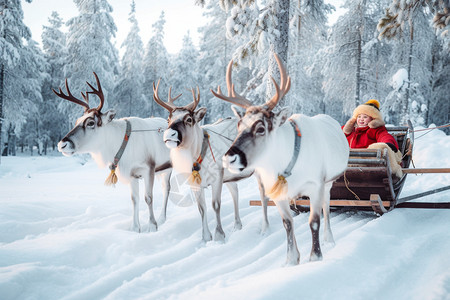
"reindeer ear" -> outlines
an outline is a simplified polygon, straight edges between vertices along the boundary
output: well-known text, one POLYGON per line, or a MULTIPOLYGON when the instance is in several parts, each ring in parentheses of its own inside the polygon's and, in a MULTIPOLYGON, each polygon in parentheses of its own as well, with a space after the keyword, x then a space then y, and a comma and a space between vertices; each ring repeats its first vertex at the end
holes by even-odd
POLYGON ((245 115, 245 111, 239 107, 235 105, 231 105, 231 108, 236 117, 240 119, 245 115))
POLYGON ((280 126, 284 124, 288 118, 292 115, 292 111, 291 108, 287 107, 283 107, 279 112, 274 115, 274 125, 276 126, 280 126))
POLYGON ((203 118, 206 113, 207 109, 205 108, 201 108, 199 109, 194 112, 194 116, 195 122, 200 122, 203 118))
POLYGON ((105 119, 106 123, 108 123, 112 121, 115 117, 116 115, 116 111, 114 110, 108 110, 105 114, 105 119))

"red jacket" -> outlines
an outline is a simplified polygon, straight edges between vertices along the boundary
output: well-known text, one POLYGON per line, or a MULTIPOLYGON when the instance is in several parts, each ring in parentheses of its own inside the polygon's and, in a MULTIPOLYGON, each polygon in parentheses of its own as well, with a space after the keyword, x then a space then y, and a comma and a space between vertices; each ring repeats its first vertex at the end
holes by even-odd
POLYGON ((377 142, 386 143, 390 143, 394 145, 398 150, 398 145, 394 137, 386 130, 385 126, 381 126, 376 128, 371 128, 367 126, 365 127, 360 127, 354 128, 350 134, 345 134, 349 143, 350 148, 366 148, 370 145, 377 142))

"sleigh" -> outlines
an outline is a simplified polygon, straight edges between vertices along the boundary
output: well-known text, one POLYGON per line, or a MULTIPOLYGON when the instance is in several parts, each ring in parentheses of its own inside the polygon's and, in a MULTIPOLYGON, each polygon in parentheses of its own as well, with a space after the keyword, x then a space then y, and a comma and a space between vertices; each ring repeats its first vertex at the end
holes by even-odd
MULTIPOLYGON (((408 126, 387 127, 388 132, 394 136, 399 146, 399 150, 402 154, 402 176, 398 177, 392 174, 387 149, 351 149, 349 157, 348 166, 345 172, 334 182, 330 192, 330 209, 343 209, 372 210, 381 215, 397 207, 440 208, 450 208, 450 203, 408 203, 407 201, 438 192, 450 189, 450 186, 422 193, 404 198, 399 198, 401 192, 407 175, 411 173, 450 173, 450 168, 444 168, 439 169, 433 168, 410 169, 414 142, 414 133, 412 123, 408 120, 408 126)), ((302 197, 295 200, 295 202, 291 205, 291 209, 297 212, 305 211, 309 210, 309 197, 302 197)), ((261 205, 261 201, 250 201, 250 205, 261 205)), ((268 205, 275 205, 271 200, 268 205)))

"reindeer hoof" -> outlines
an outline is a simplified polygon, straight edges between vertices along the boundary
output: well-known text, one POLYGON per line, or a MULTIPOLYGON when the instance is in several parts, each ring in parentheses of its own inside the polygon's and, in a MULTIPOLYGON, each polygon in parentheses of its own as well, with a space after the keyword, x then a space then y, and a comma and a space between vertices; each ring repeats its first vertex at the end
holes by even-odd
POLYGON ((310 258, 310 262, 319 261, 321 261, 323 257, 322 258, 322 253, 319 253, 311 252, 310 258))
POLYGON ((212 240, 212 236, 211 233, 208 232, 207 234, 203 234, 202 239, 204 242, 208 242, 212 240))
POLYGON ((242 224, 239 220, 239 222, 235 222, 233 229, 233 231, 237 231, 242 229, 242 224))
POLYGON ((149 223, 148 232, 156 232, 158 228, 157 224, 155 223, 149 223))
POLYGON ((164 224, 166 220, 166 216, 161 215, 158 219, 157 224, 160 225, 164 224))
POLYGON ((216 229, 215 235, 214 237, 214 241, 223 242, 225 241, 225 233, 221 230, 216 229))

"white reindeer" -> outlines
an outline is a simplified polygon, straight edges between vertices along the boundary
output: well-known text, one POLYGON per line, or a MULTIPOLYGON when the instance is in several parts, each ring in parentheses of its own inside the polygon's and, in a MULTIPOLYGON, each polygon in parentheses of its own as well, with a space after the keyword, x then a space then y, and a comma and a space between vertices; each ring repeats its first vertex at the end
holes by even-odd
POLYGON ((275 55, 280 70, 281 78, 280 87, 272 77, 276 90, 276 94, 262 106, 253 106, 251 102, 235 92, 231 79, 232 60, 228 66, 226 76, 229 96, 222 95, 219 87, 217 92, 212 91, 215 96, 246 109, 245 114, 234 108, 235 113, 240 119, 238 126, 238 135, 233 144, 223 158, 224 166, 235 172, 242 172, 249 168, 254 168, 261 178, 269 197, 274 200, 281 216, 287 235, 287 264, 299 264, 300 257, 294 233, 293 221, 290 211, 290 201, 300 196, 308 196, 310 200, 310 214, 309 223, 312 235, 312 247, 310 260, 320 260, 322 256, 319 239, 319 233, 321 209, 324 213, 325 232, 324 241, 334 243, 329 220, 329 201, 332 182, 343 173, 347 166, 349 151, 348 143, 337 121, 326 115, 319 115, 312 117, 299 114, 291 115, 290 108, 283 108, 277 113, 271 112, 279 101, 290 89, 290 80, 279 57, 275 55))
MULTIPOLYGON (((183 107, 176 107, 171 100, 164 102, 158 96, 159 80, 155 88, 154 84, 154 100, 170 112, 168 128, 164 133, 164 141, 167 147, 171 149, 170 154, 171 160, 174 170, 181 174, 190 174, 191 180, 191 189, 195 197, 202 220, 202 237, 204 241, 210 241, 212 237, 207 224, 206 207, 204 196, 204 188, 212 186, 212 204, 216 217, 216 227, 214 240, 222 242, 225 238, 225 234, 222 228, 220 214, 222 184, 225 183, 231 194, 234 204, 235 219, 234 230, 242 229, 242 225, 239 215, 237 181, 252 175, 253 170, 233 174, 223 169, 221 158, 228 149, 237 133, 236 126, 238 121, 233 118, 223 120, 210 125, 200 126, 200 122, 206 113, 206 107, 195 110, 200 100, 200 94, 197 86, 197 95, 192 88, 193 102, 183 107)), ((262 232, 268 228, 267 212, 267 203, 268 199, 264 197, 264 192, 261 185, 260 193, 263 200, 263 206, 264 215, 262 232)))
POLYGON ((90 153, 99 167, 109 166, 111 170, 110 180, 114 185, 118 180, 129 185, 131 190, 131 198, 133 205, 133 221, 132 230, 140 233, 139 210, 139 179, 143 179, 145 186, 145 200, 149 209, 149 231, 156 231, 158 226, 153 213, 153 188, 155 173, 161 176, 164 201, 162 211, 157 223, 161 224, 165 222, 171 169, 169 153, 162 140, 162 132, 167 126, 167 122, 161 118, 149 118, 145 119, 133 117, 114 120, 115 110, 110 110, 104 113, 100 112, 104 103, 104 97, 98 77, 94 72, 98 89, 87 83, 93 90, 85 94, 81 93, 85 101, 79 100, 72 95, 69 89, 67 79, 65 81, 67 96, 59 88, 59 93, 53 90, 59 97, 83 106, 85 110, 84 115, 77 120, 75 126, 58 144, 58 150, 66 156, 70 156, 76 153, 90 153), (89 93, 97 95, 101 102, 97 108, 90 108, 88 102, 89 93))

